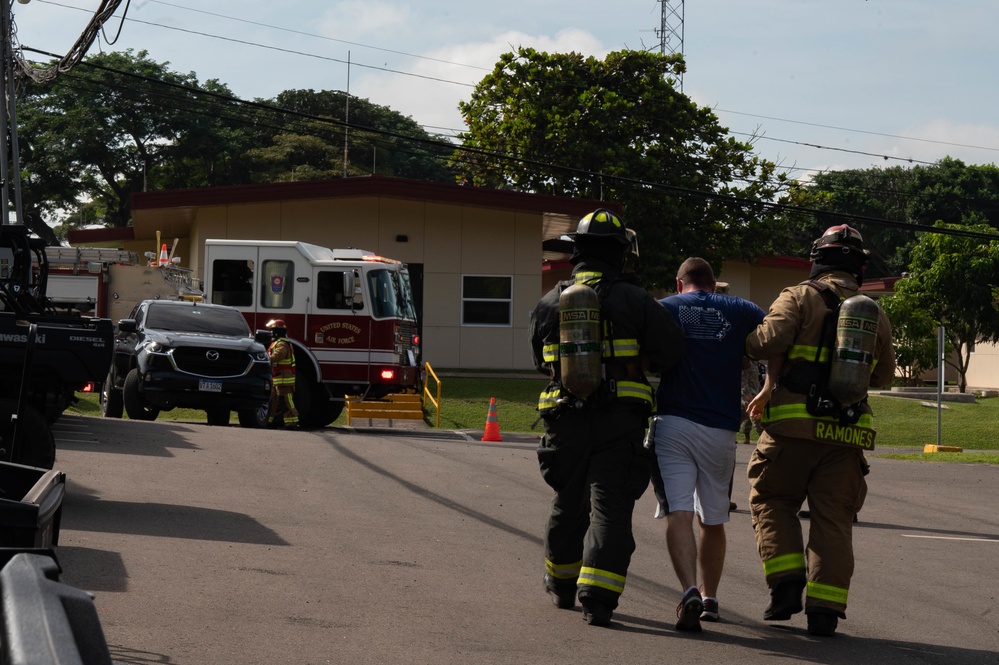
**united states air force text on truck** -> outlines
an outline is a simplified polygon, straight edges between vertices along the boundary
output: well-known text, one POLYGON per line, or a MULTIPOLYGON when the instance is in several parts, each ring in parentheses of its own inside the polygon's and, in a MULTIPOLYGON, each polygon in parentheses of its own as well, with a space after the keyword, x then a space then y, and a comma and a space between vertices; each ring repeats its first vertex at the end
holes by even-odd
POLYGON ((296 403, 303 426, 324 428, 342 413, 345 396, 361 396, 368 400, 394 393, 419 391, 422 387, 422 366, 416 314, 407 265, 361 249, 331 249, 303 242, 207 239, 202 285, 207 301, 240 309, 254 330, 263 329, 272 318, 284 319, 296 353, 296 403))

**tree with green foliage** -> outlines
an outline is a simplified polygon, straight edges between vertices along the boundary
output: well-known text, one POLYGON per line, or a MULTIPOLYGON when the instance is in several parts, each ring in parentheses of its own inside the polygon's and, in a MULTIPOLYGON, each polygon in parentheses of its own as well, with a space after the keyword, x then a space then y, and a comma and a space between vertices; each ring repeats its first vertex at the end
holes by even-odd
POLYGON ((49 83, 26 82, 24 94, 18 105, 24 211, 51 214, 62 211, 67 218, 77 217, 80 206, 90 202, 99 219, 108 226, 126 226, 130 219, 130 193, 150 189, 205 186, 228 183, 238 178, 239 161, 232 159, 231 135, 220 122, 217 99, 199 99, 199 91, 228 95, 228 89, 214 80, 200 85, 194 74, 179 74, 150 59, 145 51, 98 54, 49 83))
POLYGON ((642 280, 649 286, 672 286, 678 264, 690 255, 700 255, 718 267, 725 258, 755 259, 779 231, 774 216, 762 202, 772 201, 790 184, 774 165, 753 155, 750 144, 734 140, 709 108, 699 106, 675 88, 675 77, 685 69, 681 56, 629 50, 610 53, 602 60, 573 53, 550 54, 526 48, 502 55, 492 72, 477 84, 469 101, 458 104, 468 126, 452 159, 460 179, 474 185, 621 202, 626 223, 640 234, 642 280))
POLYGON ((268 182, 332 178, 344 176, 344 146, 346 133, 348 175, 379 174, 442 182, 453 181, 453 176, 447 167, 447 147, 443 146, 413 120, 387 107, 339 91, 287 90, 272 100, 257 100, 278 110, 256 109, 254 115, 258 120, 262 136, 260 146, 247 152, 253 166, 255 182, 268 182))
MULTIPOLYGON (((819 174, 803 187, 795 203, 804 207, 846 215, 886 220, 930 228, 939 220, 952 224, 968 225, 982 223, 999 227, 999 169, 994 165, 966 165, 960 160, 947 157, 932 165, 919 165, 909 168, 898 167, 845 170, 819 174)), ((912 230, 894 225, 879 225, 861 220, 853 223, 863 232, 866 247, 872 252, 868 277, 897 276, 906 270, 917 237, 912 230)), ((801 218, 802 223, 790 226, 789 235, 798 239, 799 250, 807 249, 807 241, 835 222, 820 215, 801 218)))
MULTIPOLYGON (((955 352, 947 355, 948 361, 959 373, 959 391, 965 393, 967 386, 967 371, 975 343, 994 343, 999 341, 999 312, 996 295, 999 284, 999 240, 986 241, 980 238, 929 232, 922 234, 913 250, 908 276, 896 282, 893 306, 912 312, 923 311, 935 324, 944 326, 946 340, 955 352)), ((986 224, 967 226, 937 222, 936 228, 996 235, 996 229, 986 224)))
MULTIPOLYGON (((96 54, 50 83, 26 82, 18 107, 24 208, 27 217, 45 228, 44 217, 63 232, 86 222, 125 227, 130 221, 130 196, 133 192, 342 177, 346 94, 334 91, 289 90, 274 98, 247 103, 234 98, 228 88, 214 79, 201 84, 194 73, 181 74, 139 52, 128 51, 96 54)), ((440 181, 454 180, 446 165, 450 146, 439 144, 409 117, 361 98, 349 97, 349 173, 353 175, 374 173, 440 181)))
POLYGON ((905 385, 917 385, 924 373, 937 367, 938 350, 937 333, 937 324, 929 314, 921 308, 911 306, 911 300, 896 294, 891 294, 878 299, 892 325, 892 335, 897 367, 905 385))

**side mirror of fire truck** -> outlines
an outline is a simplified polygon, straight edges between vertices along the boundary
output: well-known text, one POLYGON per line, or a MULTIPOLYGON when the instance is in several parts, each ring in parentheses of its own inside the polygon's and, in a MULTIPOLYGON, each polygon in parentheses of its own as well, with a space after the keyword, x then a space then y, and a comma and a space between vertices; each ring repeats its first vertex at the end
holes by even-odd
POLYGON ((359 271, 355 270, 346 270, 344 274, 343 292, 349 300, 351 310, 355 311, 363 308, 363 296, 359 271))

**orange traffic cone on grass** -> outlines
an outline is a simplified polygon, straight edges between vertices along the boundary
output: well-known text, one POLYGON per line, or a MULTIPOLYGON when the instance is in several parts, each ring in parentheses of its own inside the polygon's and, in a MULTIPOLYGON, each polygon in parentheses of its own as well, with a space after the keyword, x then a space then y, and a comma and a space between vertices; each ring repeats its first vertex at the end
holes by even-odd
POLYGON ((484 442, 502 442, 499 426, 495 398, 491 397, 483 436, 481 440, 484 442))

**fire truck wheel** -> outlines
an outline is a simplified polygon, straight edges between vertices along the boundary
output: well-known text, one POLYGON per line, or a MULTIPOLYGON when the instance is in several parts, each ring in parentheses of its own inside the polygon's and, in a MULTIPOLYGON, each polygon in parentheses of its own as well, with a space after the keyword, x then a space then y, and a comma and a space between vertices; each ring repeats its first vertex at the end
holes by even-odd
POLYGON ((0 446, 3 450, 0 459, 6 460, 10 454, 9 446, 13 441, 13 463, 48 469, 53 468, 55 457, 55 441, 51 430, 42 415, 33 406, 25 405, 16 434, 17 440, 13 439, 15 433, 12 418, 17 409, 17 402, 13 400, 0 400, 0 446))
POLYGON ((224 408, 214 408, 206 410, 208 426, 226 426, 230 423, 231 410, 224 408))
POLYGON ((156 419, 160 409, 146 406, 139 388, 139 374, 137 369, 132 369, 127 375, 125 379, 122 393, 124 409, 130 419, 152 421, 156 419))
POLYGON ((299 413, 299 420, 301 427, 309 429, 319 429, 327 426, 338 417, 343 407, 343 401, 335 402, 331 400, 329 392, 324 385, 313 380, 308 380, 312 377, 303 377, 299 375, 296 382, 295 397, 296 407, 299 413))
POLYGON ((255 409, 246 409, 238 410, 237 414, 240 426, 244 428, 264 428, 268 425, 269 403, 265 403, 255 409))
POLYGON ((122 392, 114 388, 110 370, 102 386, 100 393, 100 401, 101 413, 103 417, 112 418, 121 418, 123 414, 124 404, 123 406, 122 392))

